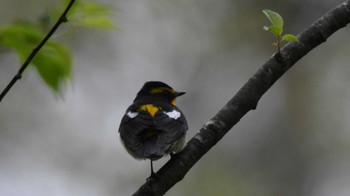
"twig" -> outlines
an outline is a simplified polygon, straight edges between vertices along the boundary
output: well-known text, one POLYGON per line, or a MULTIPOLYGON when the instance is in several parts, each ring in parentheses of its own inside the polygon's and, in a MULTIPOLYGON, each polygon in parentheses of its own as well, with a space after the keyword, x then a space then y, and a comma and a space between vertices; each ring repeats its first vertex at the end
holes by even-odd
POLYGON ((184 150, 172 158, 156 173, 156 177, 148 179, 133 195, 136 196, 157 196, 165 194, 170 188, 183 179, 186 174, 196 163, 207 152, 248 112, 255 109, 260 99, 271 86, 290 68, 300 59, 320 44, 326 41, 328 37, 341 28, 345 27, 350 21, 350 0, 348 0, 331 10, 298 36, 301 43, 290 43, 281 49, 281 52, 276 54, 269 59, 249 80, 223 108, 209 121, 203 126, 200 130, 187 144, 184 150))
POLYGON ((17 73, 13 78, 2 92, 0 95, 0 102, 2 101, 5 96, 15 83, 21 78, 24 71, 28 66, 32 60, 36 55, 39 51, 45 44, 54 33, 61 24, 68 21, 66 17, 66 16, 68 12, 72 6, 74 4, 75 0, 71 0, 62 14, 58 20, 52 28, 44 38, 39 44, 36 48, 33 49, 31 53, 27 58, 17 73))

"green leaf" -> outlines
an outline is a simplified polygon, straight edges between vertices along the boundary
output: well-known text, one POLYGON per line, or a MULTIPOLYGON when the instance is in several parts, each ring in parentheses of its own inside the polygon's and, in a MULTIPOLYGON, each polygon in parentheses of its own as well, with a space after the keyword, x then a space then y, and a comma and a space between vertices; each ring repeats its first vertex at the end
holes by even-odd
POLYGON ((109 6, 103 4, 95 3, 89 2, 91 3, 87 3, 81 4, 81 11, 88 14, 104 13, 108 13, 112 11, 112 8, 109 6))
MULTIPOLYGON (((59 92, 61 86, 64 80, 66 80, 70 77, 72 68, 72 59, 69 50, 61 44, 56 43, 49 40, 44 46, 37 54, 31 62, 31 66, 34 66, 37 70, 39 74, 46 84, 55 91, 59 92)), ((14 50, 17 54, 22 62, 24 62, 35 47, 38 45, 45 35, 45 34, 40 31, 37 26, 27 23, 16 23, 12 24, 6 25, 0 28, 0 44, 6 47, 14 50)))
POLYGON ((79 26, 87 27, 91 28, 95 28, 112 29, 116 28, 116 26, 110 16, 113 10, 114 10, 113 7, 102 4, 96 3, 79 3, 71 13, 72 14, 68 16, 69 20, 74 22, 75 23, 79 26))
POLYGON ((103 16, 86 16, 81 19, 79 24, 83 26, 90 27, 94 27, 107 29, 111 29, 115 28, 115 26, 113 22, 107 17, 103 16))
POLYGON ((275 26, 271 26, 269 27, 265 26, 262 28, 266 31, 268 31, 272 33, 277 36, 280 36, 282 34, 283 30, 282 28, 275 26))
MULTIPOLYGON (((42 26, 28 23, 15 23, 4 26, 0 26, 0 43, 1 47, 9 48, 15 51, 18 55, 21 61, 24 62, 32 51, 41 41, 45 37, 47 30, 43 30, 43 28, 51 27, 53 24, 62 13, 63 9, 71 0, 63 0, 64 6, 56 10, 49 11, 45 16, 44 14, 40 25, 42 26)), ((35 67, 41 77, 47 85, 56 92, 59 93, 64 82, 70 78, 72 70, 72 58, 68 49, 60 44, 49 40, 33 59, 30 66, 35 67)), ((115 9, 107 5, 96 3, 89 3, 80 0, 76 0, 67 17, 69 21, 81 26, 96 28, 101 28, 108 29, 115 28, 115 24, 111 18, 111 14, 115 9)))
POLYGON ((286 34, 282 37, 282 41, 297 42, 299 42, 299 40, 297 36, 290 34, 286 34))
POLYGON ((48 42, 41 50, 33 60, 32 64, 37 70, 39 74, 44 81, 50 88, 59 93, 61 89, 61 85, 71 76, 72 66, 72 58, 67 48, 60 44, 52 42, 48 42))
POLYGON ((280 28, 283 29, 283 18, 277 13, 268 9, 264 9, 263 12, 272 24, 272 25, 280 28))
POLYGON ((6 25, 0 28, 0 44, 4 46, 5 47, 15 50, 19 56, 22 61, 24 61, 30 53, 35 46, 40 42, 44 35, 36 26, 28 23, 16 23, 12 24, 6 25))

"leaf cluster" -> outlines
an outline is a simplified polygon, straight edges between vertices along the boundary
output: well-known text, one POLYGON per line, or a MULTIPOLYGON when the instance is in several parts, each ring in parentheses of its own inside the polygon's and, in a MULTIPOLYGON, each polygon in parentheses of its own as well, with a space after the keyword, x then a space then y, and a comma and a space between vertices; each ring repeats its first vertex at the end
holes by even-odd
MULTIPOLYGON (((42 20, 35 22, 15 22, 1 26, 0 27, 0 46, 15 51, 22 63, 25 61, 32 51, 40 42, 44 38, 47 33, 47 27, 53 26, 51 25, 58 19, 62 9, 57 9, 41 18, 42 20)), ((30 66, 35 68, 47 86, 57 93, 61 93, 61 88, 63 84, 71 78, 72 72, 72 57, 67 46, 56 41, 48 40, 46 44, 40 50, 30 63, 30 66)), ((116 28, 110 17, 111 10, 113 9, 108 6, 96 3, 82 3, 78 1, 74 5, 68 15, 69 21, 79 26, 92 28, 105 29, 116 28)), ((69 0, 64 0, 63 2, 68 4, 69 0)))

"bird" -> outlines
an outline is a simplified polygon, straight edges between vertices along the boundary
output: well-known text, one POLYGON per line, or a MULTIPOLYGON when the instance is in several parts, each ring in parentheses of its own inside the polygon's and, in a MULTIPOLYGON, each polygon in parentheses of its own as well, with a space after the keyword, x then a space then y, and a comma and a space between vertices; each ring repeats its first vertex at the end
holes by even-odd
POLYGON ((186 141, 186 134, 188 127, 186 119, 183 113, 176 105, 176 98, 185 94, 185 92, 178 92, 164 82, 158 81, 147 81, 138 92, 132 104, 127 109, 121 121, 118 132, 119 132, 121 142, 129 154, 136 159, 150 159, 151 173, 150 178, 155 176, 155 173, 153 169, 153 161, 157 160, 167 155, 174 155, 179 152, 184 148, 186 141))

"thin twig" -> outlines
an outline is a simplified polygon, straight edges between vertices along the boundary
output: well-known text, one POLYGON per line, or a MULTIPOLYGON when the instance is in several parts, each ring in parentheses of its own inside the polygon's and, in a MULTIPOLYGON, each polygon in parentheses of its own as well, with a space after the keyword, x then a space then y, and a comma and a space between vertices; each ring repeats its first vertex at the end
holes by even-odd
POLYGON ((32 60, 36 55, 39 51, 45 44, 54 33, 61 24, 68 21, 66 17, 66 16, 68 12, 72 6, 74 4, 75 0, 71 0, 62 14, 56 23, 44 38, 38 45, 37 47, 33 49, 31 53, 27 58, 17 73, 13 78, 2 92, 0 95, 0 102, 2 101, 5 96, 15 83, 21 78, 24 71, 28 66, 32 60))

